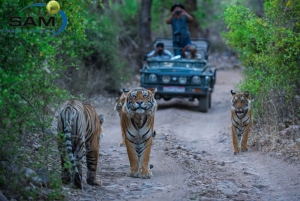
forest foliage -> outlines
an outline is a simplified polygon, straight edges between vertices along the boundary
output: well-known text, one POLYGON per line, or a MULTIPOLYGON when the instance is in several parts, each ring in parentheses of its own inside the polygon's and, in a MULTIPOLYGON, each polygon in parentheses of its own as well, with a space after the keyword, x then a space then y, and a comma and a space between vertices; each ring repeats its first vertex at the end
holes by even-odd
POLYGON ((266 115, 266 111, 273 111, 272 115, 276 118, 276 123, 285 122, 287 117, 294 124, 299 124, 300 114, 299 108, 300 82, 299 78, 300 74, 300 2, 295 0, 267 0, 264 4, 264 14, 261 18, 248 8, 240 4, 235 4, 227 8, 224 14, 225 22, 229 30, 223 34, 228 44, 238 52, 240 60, 245 67, 243 84, 239 85, 242 91, 247 90, 251 92, 257 117, 269 119, 270 117, 266 115), (266 101, 273 101, 274 104, 266 103, 266 101), (268 104, 273 106, 268 108, 268 104))
MULTIPOLYGON (((36 200, 39 195, 40 184, 35 188, 23 188, 32 181, 39 172, 39 177, 46 176, 42 186, 49 189, 46 200, 61 199, 62 192, 60 178, 59 157, 56 145, 56 131, 53 122, 57 108, 65 100, 78 97, 83 91, 91 91, 98 92, 105 89, 110 90, 117 90, 120 86, 122 79, 126 81, 125 64, 118 56, 118 41, 116 37, 118 26, 114 25, 114 19, 107 15, 100 15, 99 3, 89 3, 79 0, 59 2, 62 10, 66 13, 68 21, 66 29, 57 36, 51 37, 52 33, 61 27, 61 16, 48 14, 45 7, 32 7, 20 12, 22 8, 31 4, 30 0, 18 1, 2 0, 0 4, 0 18, 1 22, 0 33, 0 169, 0 188, 21 196, 17 199, 25 200, 30 199, 36 200), (10 26, 9 16, 20 16, 23 24, 27 17, 32 17, 37 23, 40 16, 46 18, 55 17, 55 26, 47 25, 36 26, 32 25, 19 27, 10 26), (84 82, 90 79, 96 79, 96 85, 92 82, 84 82), (98 78, 91 75, 96 74, 98 78)), ((42 0, 38 3, 46 2, 42 0)))

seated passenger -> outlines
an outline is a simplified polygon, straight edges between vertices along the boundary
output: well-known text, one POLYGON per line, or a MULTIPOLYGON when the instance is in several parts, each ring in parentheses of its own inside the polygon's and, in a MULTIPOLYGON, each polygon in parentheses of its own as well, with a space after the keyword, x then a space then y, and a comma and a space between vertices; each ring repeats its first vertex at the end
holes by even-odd
POLYGON ((201 54, 198 54, 197 51, 197 46, 195 45, 186 45, 183 50, 182 53, 182 58, 193 59, 200 59, 202 58, 201 54))
POLYGON ((164 48, 164 44, 162 43, 157 43, 156 48, 156 49, 152 51, 148 54, 147 55, 148 58, 155 57, 157 57, 163 59, 169 59, 173 57, 173 54, 169 51, 165 49, 164 48))

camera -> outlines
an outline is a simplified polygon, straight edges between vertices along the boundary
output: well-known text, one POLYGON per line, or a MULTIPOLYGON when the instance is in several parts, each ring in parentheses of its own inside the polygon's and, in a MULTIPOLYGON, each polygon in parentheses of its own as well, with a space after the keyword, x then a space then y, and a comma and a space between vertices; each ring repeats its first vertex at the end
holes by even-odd
POLYGON ((174 40, 173 38, 174 42, 179 43, 180 41, 180 33, 181 32, 178 31, 174 32, 174 40))
POLYGON ((177 15, 180 15, 182 12, 182 10, 179 10, 175 11, 176 16, 177 15))

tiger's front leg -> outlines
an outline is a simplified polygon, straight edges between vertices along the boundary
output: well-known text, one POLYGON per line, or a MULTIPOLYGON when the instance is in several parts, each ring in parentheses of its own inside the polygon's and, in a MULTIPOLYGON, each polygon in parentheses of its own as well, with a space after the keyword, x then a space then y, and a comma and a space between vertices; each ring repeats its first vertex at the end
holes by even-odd
POLYGON ((232 135, 233 151, 234 155, 238 153, 239 153, 240 150, 238 140, 236 129, 234 125, 232 123, 232 135))
POLYGON ((248 124, 244 132, 241 145, 241 151, 244 152, 248 151, 247 140, 248 140, 248 136, 250 129, 251 124, 248 124))
POLYGON ((121 129, 122 135, 122 140, 119 145, 121 148, 121 146, 125 146, 125 131, 124 133, 123 129, 121 129))
POLYGON ((134 178, 139 177, 138 169, 139 167, 139 163, 137 155, 135 150, 132 144, 127 139, 125 140, 127 152, 130 164, 130 170, 127 174, 127 176, 134 177, 134 178))
POLYGON ((144 179, 148 179, 152 177, 152 174, 149 168, 149 164, 150 156, 152 141, 152 136, 151 136, 145 146, 147 146, 146 147, 140 158, 140 162, 139 177, 143 178, 144 179))

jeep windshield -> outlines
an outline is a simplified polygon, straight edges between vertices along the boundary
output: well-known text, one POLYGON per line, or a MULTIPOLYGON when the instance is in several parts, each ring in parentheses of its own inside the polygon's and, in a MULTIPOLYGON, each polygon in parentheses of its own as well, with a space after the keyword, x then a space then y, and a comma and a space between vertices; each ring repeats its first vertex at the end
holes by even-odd
POLYGON ((148 60, 148 66, 151 68, 172 68, 176 67, 185 68, 203 68, 206 64, 205 62, 196 60, 187 60, 183 59, 181 60, 175 60, 177 61, 171 60, 148 60))

